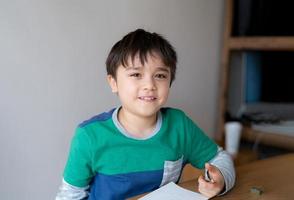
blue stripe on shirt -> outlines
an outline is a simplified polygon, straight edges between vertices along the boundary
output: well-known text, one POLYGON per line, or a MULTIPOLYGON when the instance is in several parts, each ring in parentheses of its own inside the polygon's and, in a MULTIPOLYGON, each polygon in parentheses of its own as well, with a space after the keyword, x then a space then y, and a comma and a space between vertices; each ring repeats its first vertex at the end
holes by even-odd
POLYGON ((137 172, 125 174, 111 175, 97 174, 94 179, 91 185, 89 200, 96 200, 100 199, 107 200, 120 200, 135 196, 141 194, 155 190, 159 187, 162 180, 163 170, 153 170, 155 171, 141 172, 137 172))
POLYGON ((79 126, 81 128, 85 126, 94 122, 101 121, 105 121, 111 118, 112 118, 112 113, 114 112, 115 108, 114 108, 108 112, 105 112, 95 116, 81 123, 79 126))

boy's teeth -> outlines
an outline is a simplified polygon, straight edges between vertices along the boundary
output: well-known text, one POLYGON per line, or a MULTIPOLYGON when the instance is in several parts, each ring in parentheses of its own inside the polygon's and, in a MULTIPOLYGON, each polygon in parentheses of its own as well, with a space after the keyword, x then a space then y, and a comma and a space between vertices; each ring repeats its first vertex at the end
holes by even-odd
POLYGON ((142 100, 154 100, 156 98, 152 97, 141 97, 142 100))

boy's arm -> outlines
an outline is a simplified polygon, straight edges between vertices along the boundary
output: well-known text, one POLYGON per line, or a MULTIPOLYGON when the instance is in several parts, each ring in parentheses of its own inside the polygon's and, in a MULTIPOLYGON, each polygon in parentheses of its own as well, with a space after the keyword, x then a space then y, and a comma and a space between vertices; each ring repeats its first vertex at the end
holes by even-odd
POLYGON ((79 187, 73 186, 68 183, 63 179, 62 182, 62 184, 59 189, 59 192, 56 197, 55 200, 81 200, 86 199, 87 196, 88 198, 88 192, 89 186, 83 187, 79 187))
POLYGON ((60 186, 59 191, 57 195, 55 200, 76 200, 87 199, 88 195, 89 184, 92 177, 93 177, 93 173, 91 167, 91 148, 90 139, 86 133, 82 128, 78 127, 74 136, 72 140, 69 154, 68 158, 63 175, 62 185, 60 186))
POLYGON ((208 162, 213 165, 219 169, 224 178, 225 184, 225 190, 220 194, 218 195, 222 195, 229 191, 234 185, 235 183, 235 178, 236 178, 233 160, 232 159, 230 155, 220 147, 218 147, 218 152, 216 156, 211 160, 208 162))

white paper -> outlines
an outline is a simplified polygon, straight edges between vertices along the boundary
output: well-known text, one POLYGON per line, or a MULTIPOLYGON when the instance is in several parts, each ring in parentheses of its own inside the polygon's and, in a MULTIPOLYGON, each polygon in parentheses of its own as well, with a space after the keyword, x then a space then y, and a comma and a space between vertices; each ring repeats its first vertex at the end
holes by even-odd
POLYGON ((199 193, 190 191, 191 190, 187 190, 179 186, 172 182, 168 183, 170 184, 165 185, 141 198, 138 200, 208 200, 208 198, 204 196, 199 193))

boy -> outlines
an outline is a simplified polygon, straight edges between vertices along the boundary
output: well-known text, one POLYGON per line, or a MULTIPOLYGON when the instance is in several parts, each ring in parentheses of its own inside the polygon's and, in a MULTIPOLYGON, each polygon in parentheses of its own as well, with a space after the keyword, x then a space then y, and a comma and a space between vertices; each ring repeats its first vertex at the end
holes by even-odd
POLYGON ((80 124, 72 141, 69 157, 64 171, 63 182, 56 200, 65 199, 124 199, 154 190, 170 182, 178 182, 184 164, 190 163, 197 168, 206 168, 206 178, 202 176, 198 177, 199 192, 208 197, 212 197, 221 193, 225 193, 233 187, 235 179, 235 173, 231 158, 199 129, 182 111, 171 108, 162 108, 168 97, 170 86, 175 78, 177 55, 170 43, 161 36, 155 33, 150 33, 140 29, 128 34, 113 46, 106 61, 108 82, 113 92, 117 94, 121 102, 121 106, 110 111, 94 117, 80 124))

